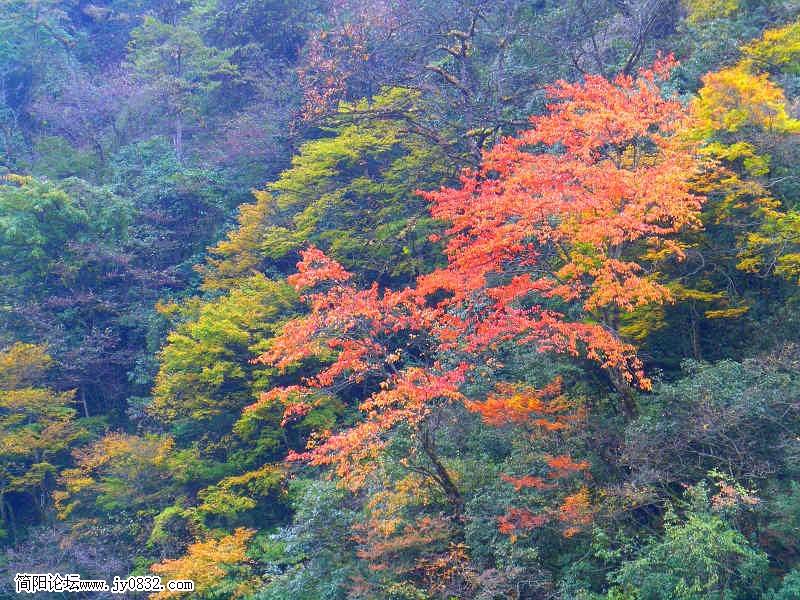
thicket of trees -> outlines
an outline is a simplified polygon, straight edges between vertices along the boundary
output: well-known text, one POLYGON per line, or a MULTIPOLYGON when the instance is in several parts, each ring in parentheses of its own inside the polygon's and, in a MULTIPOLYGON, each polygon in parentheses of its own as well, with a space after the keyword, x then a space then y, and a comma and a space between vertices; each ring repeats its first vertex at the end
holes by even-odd
POLYGON ((481 1, 453 2, 154 0, 0 0, 0 528, 2 593, 13 591, 15 573, 79 573, 87 580, 141 574, 196 581, 196 598, 296 599, 790 599, 800 595, 800 187, 796 173, 800 127, 800 5, 768 0, 481 1))

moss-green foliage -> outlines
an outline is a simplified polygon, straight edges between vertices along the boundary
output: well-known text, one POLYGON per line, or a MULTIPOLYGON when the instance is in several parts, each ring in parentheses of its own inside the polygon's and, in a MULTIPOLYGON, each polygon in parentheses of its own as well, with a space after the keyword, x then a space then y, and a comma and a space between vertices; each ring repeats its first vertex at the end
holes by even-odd
MULTIPOLYGON (((766 552, 752 546, 745 537, 717 515, 709 513, 689 513, 683 521, 668 513, 663 537, 644 547, 639 558, 625 563, 611 578, 619 589, 630 597, 642 600, 742 600, 758 597, 763 591, 769 563, 766 552)), ((617 592, 612 592, 608 598, 620 597, 617 592)))
POLYGON ((309 244, 316 244, 367 281, 404 282, 436 265, 437 247, 427 239, 439 229, 428 214, 425 201, 416 194, 417 190, 434 188, 446 182, 453 174, 453 168, 439 147, 414 132, 413 125, 421 102, 418 92, 394 88, 385 90, 370 101, 342 105, 321 138, 304 143, 289 169, 267 187, 273 198, 266 222, 262 222, 257 251, 287 269, 295 263, 298 250, 309 244))
MULTIPOLYGON (((148 94, 150 103, 161 104, 171 122, 168 126, 171 130, 174 148, 179 161, 183 161, 187 149, 186 128, 201 121, 201 115, 210 111, 208 106, 203 106, 211 93, 219 87, 224 79, 234 76, 237 68, 229 62, 233 49, 219 49, 206 45, 199 31, 184 22, 164 22, 153 16, 145 16, 141 25, 131 31, 128 59, 133 76, 148 94)), ((140 114, 140 118, 153 115, 155 111, 149 110, 140 114)))
POLYGON ((180 306, 164 307, 162 311, 174 313, 180 323, 167 339, 167 344, 160 354, 160 367, 148 412, 161 423, 170 427, 181 440, 195 440, 204 436, 213 438, 216 432, 228 431, 242 409, 255 401, 254 376, 255 368, 250 362, 278 322, 290 314, 295 298, 294 292, 284 283, 270 281, 262 275, 255 275, 240 282, 238 286, 225 295, 206 301, 196 299, 180 306))

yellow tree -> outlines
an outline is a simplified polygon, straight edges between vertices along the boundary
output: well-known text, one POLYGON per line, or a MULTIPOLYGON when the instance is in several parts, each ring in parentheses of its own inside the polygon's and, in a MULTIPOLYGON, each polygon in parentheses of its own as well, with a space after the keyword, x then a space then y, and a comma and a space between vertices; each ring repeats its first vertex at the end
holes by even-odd
MULTIPOLYGON (((233 534, 217 539, 211 538, 191 544, 182 558, 166 560, 151 567, 151 572, 161 576, 163 580, 190 580, 194 582, 192 597, 203 598, 237 598, 245 596, 254 591, 260 582, 259 577, 253 572, 252 563, 246 553, 248 543, 255 533, 253 529, 238 528, 233 534)), ((165 590, 150 596, 151 600, 160 600, 174 597, 182 593, 165 590)))
POLYGON ((800 131, 800 121, 790 116, 784 91, 769 72, 800 74, 800 21, 766 32, 762 38, 742 47, 745 57, 736 64, 703 77, 703 86, 691 106, 697 122, 692 135, 706 141, 705 152, 717 161, 720 167, 713 181, 706 182, 712 201, 706 207, 706 226, 722 224, 736 233, 732 245, 736 247, 738 269, 763 275, 773 272, 788 278, 796 278, 800 273, 800 214, 781 192, 781 186, 792 179, 784 166, 793 164, 790 148, 800 131))
POLYGON ((45 387, 37 387, 51 361, 42 346, 17 343, 0 352, 0 520, 16 538, 19 511, 26 511, 25 518, 39 520, 43 519, 60 468, 69 461, 69 448, 86 434, 74 421, 73 392, 57 392, 45 387))

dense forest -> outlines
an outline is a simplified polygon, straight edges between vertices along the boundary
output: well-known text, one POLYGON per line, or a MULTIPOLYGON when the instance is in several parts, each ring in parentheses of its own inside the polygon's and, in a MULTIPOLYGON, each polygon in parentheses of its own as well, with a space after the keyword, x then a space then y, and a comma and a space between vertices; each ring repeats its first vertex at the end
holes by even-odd
MULTIPOLYGON (((800 599, 800 174, 800 1, 769 0, 0 0, 0 597, 15 597, 15 573, 79 574, 85 581, 147 575, 194 582, 195 591, 183 597, 166 589, 134 597, 275 600, 403 599, 723 600, 800 599)), ((70 598, 112 598, 111 592, 86 591, 70 598)))

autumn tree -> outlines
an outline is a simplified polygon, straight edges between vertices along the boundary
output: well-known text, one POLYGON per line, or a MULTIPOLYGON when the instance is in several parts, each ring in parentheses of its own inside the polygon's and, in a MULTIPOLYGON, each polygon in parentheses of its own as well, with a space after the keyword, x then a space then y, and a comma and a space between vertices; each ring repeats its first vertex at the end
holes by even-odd
POLYGON ((87 432, 75 423, 74 392, 58 392, 40 385, 44 373, 50 366, 52 360, 41 346, 17 343, 0 351, 0 522, 3 526, 1 538, 11 536, 16 541, 23 523, 40 523, 45 520, 51 506, 50 494, 54 487, 60 468, 69 460, 69 449, 86 438, 87 432))
MULTIPOLYGON (((751 77, 757 77, 762 96, 751 92, 752 101, 747 125, 740 128, 742 139, 736 141, 752 148, 762 156, 763 168, 751 174, 766 178, 760 182, 773 193, 762 194, 768 198, 757 206, 764 222, 759 229, 748 233, 743 259, 738 266, 744 270, 768 272, 773 268, 775 273, 792 281, 800 281, 800 204, 797 200, 798 189, 792 177, 795 157, 792 147, 800 133, 800 120, 789 116, 789 102, 783 98, 783 90, 774 83, 767 73, 771 71, 777 78, 786 79, 800 75, 800 55, 796 48, 796 41, 800 35, 800 21, 795 21, 782 27, 765 31, 761 39, 755 40, 742 48, 746 58, 740 63, 739 68, 751 68, 751 77), (774 195, 777 202, 770 204, 769 195, 774 195)), ((728 115, 737 114, 729 110, 728 115)))
MULTIPOLYGON (((202 481, 203 468, 195 452, 176 450, 174 441, 169 436, 148 434, 141 436, 112 432, 91 444, 73 451, 74 466, 62 471, 59 478, 59 489, 53 493, 58 517, 71 523, 72 537, 79 542, 92 540, 105 546, 109 553, 122 559, 130 565, 135 558, 149 553, 148 543, 156 517, 169 506, 185 503, 186 499, 184 486, 189 480, 202 481)), ((182 548, 192 541, 195 533, 192 529, 199 526, 195 520, 183 518, 181 524, 183 531, 173 525, 171 545, 182 548)), ((152 545, 157 552, 161 548, 157 537, 152 545)))
POLYGON ((469 310, 470 319, 450 317, 450 326, 467 331, 473 318, 478 325, 472 335, 476 347, 490 347, 495 341, 524 334, 523 340, 537 341, 545 349, 585 355, 600 362, 624 397, 629 384, 649 385, 632 347, 621 335, 622 316, 639 307, 671 301, 671 296, 653 267, 656 257, 682 253, 674 234, 699 225, 697 217, 703 198, 692 192, 692 179, 703 169, 696 145, 680 134, 690 120, 684 107, 675 99, 662 99, 657 82, 668 74, 672 62, 666 58, 636 78, 620 76, 612 82, 590 75, 583 84, 558 83, 548 91, 554 100, 548 115, 532 118, 532 129, 505 140, 486 154, 482 170, 464 173, 462 189, 429 193, 433 215, 451 222, 447 247, 448 267, 420 280, 420 288, 428 292, 445 289, 451 296, 443 302, 454 313, 469 310), (553 148, 551 152, 531 152, 541 146, 553 148), (541 304, 531 304, 531 298, 538 296, 541 304))
MULTIPOLYGON (((194 581, 195 588, 193 594, 200 598, 241 597, 259 587, 260 579, 253 571, 252 561, 246 554, 247 544, 256 532, 251 529, 239 528, 233 534, 217 539, 212 538, 202 541, 197 541, 189 546, 186 556, 178 559, 166 560, 151 567, 152 572, 161 576, 165 579, 188 579, 194 581)), ((166 590, 150 596, 158 600, 180 596, 181 593, 166 590)))
POLYGON ((676 368, 681 357, 690 355, 697 359, 734 357, 746 346, 756 346, 765 352, 781 335, 782 326, 764 328, 763 317, 783 312, 782 306, 792 289, 772 275, 796 282, 797 270, 797 188, 793 174, 794 148, 800 122, 791 114, 792 101, 780 84, 792 70, 793 52, 788 40, 796 23, 765 32, 763 37, 741 47, 738 62, 702 76, 700 89, 690 105, 694 123, 687 135, 703 144, 702 153, 715 163, 695 184, 708 198, 700 215, 704 228, 682 236, 686 258, 682 263, 663 263, 678 304, 662 311, 664 328, 659 337, 644 341, 647 350, 662 365, 676 368))
MULTIPOLYGON (((673 235, 696 224, 702 198, 691 193, 691 179, 703 167, 694 145, 679 134, 689 117, 678 100, 662 98, 657 82, 668 74, 672 61, 666 58, 636 78, 621 76, 612 82, 591 76, 582 84, 559 83, 548 91, 553 99, 549 115, 532 118, 532 128, 486 152, 481 170, 464 172, 461 188, 428 193, 433 215, 450 223, 446 245, 447 266, 418 278, 415 286, 395 292, 375 284, 364 290, 352 284, 353 275, 316 248, 307 249, 290 282, 304 293, 310 312, 288 323, 259 360, 283 370, 317 359, 323 364, 297 386, 272 388, 249 411, 276 404, 285 406, 284 424, 289 427, 308 418, 334 394, 359 407, 364 417, 355 425, 335 433, 324 431, 310 437, 305 451, 289 455, 316 465, 329 465, 346 486, 359 490, 369 481, 396 430, 413 440, 405 464, 441 493, 455 529, 463 521, 464 501, 456 480, 437 447, 437 429, 442 417, 465 405, 496 419, 516 411, 524 421, 549 410, 533 396, 504 393, 483 404, 472 404, 462 390, 480 363, 489 364, 501 343, 533 344, 541 350, 586 356, 599 362, 622 395, 626 414, 633 413, 632 387, 650 387, 633 347, 620 336, 620 315, 639 306, 670 301, 670 294, 647 264, 651 253, 681 253, 673 235)), ((589 513, 586 491, 565 499, 565 521, 586 519, 589 513)), ((550 457, 551 474, 585 470, 585 465, 567 456, 550 457)), ((523 477, 515 480, 521 488, 547 482, 523 477)), ((527 525, 535 525, 539 519, 527 516, 527 525)))

